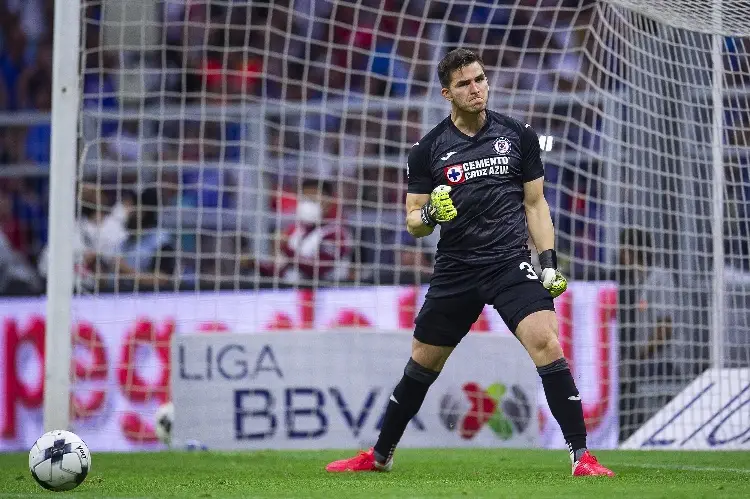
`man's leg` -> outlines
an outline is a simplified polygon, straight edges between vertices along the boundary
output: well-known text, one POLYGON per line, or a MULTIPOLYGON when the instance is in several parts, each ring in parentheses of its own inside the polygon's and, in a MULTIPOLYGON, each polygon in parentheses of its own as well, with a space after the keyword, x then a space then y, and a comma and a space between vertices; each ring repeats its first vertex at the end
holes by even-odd
POLYGON ((409 422, 418 412, 431 385, 436 379, 454 348, 468 332, 471 326, 476 320, 484 307, 484 303, 471 294, 463 296, 448 298, 427 298, 415 321, 416 326, 412 343, 412 354, 404 370, 404 374, 391 395, 384 417, 383 424, 377 443, 370 451, 363 452, 352 458, 332 462, 325 469, 332 472, 390 470, 393 453, 409 422))
POLYGON ((557 336, 557 319, 553 311, 543 310, 533 313, 522 320, 516 330, 516 335, 528 352, 537 367, 552 414, 558 422, 571 452, 576 459, 586 450, 586 430, 583 417, 582 402, 557 336))
POLYGON ((595 459, 586 450, 586 432, 581 399, 558 339, 557 318, 552 310, 539 310, 528 315, 519 322, 515 330, 516 335, 528 352, 535 364, 541 378, 546 398, 551 411, 559 425, 569 448, 574 474, 601 475, 613 476, 612 472, 598 464, 595 459))
POLYGON ((429 345, 421 342, 415 338, 412 342, 412 354, 405 368, 403 376, 391 395, 384 417, 383 426, 377 442, 374 447, 374 454, 377 461, 382 464, 386 463, 392 458, 393 453, 409 422, 418 412, 431 385, 437 378, 454 347, 429 345))
POLYGON ((432 383, 436 380, 447 359, 455 347, 451 346, 437 346, 424 343, 414 338, 412 342, 412 354, 404 370, 404 374, 391 395, 384 415, 382 428, 377 442, 373 448, 366 452, 360 452, 356 457, 335 461, 327 465, 326 470, 330 472, 363 471, 387 471, 391 470, 393 453, 409 422, 418 412, 432 383))

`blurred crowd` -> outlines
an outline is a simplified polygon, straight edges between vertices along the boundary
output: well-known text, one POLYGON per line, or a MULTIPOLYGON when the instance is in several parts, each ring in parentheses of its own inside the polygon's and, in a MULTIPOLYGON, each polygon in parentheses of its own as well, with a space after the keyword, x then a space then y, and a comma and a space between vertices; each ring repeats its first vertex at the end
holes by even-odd
MULTIPOLYGON (((299 0, 156 0, 144 2, 137 22, 114 0, 85 0, 83 16, 82 80, 84 119, 80 144, 82 164, 98 166, 78 179, 79 211, 76 244, 81 282, 87 289, 224 288, 331 283, 423 283, 428 281, 436 239, 417 241, 403 231, 404 158, 413 143, 445 114, 426 111, 422 100, 437 91, 434 64, 443 51, 459 45, 481 49, 497 103, 511 95, 516 100, 504 108, 554 138, 557 155, 546 158, 547 187, 565 271, 576 279, 612 278, 612 258, 607 262, 604 228, 604 169, 601 159, 602 107, 578 98, 549 103, 532 97, 550 91, 584 96, 591 88, 613 89, 619 82, 616 64, 601 47, 595 2, 587 0, 493 1, 299 0), (248 103, 268 106, 262 119, 234 112, 248 103), (386 98, 401 98, 408 104, 388 107, 386 98), (262 138, 264 157, 259 159, 254 143, 262 138), (264 191, 262 195, 247 197, 250 190, 264 191)), ((0 293, 40 293, 47 268, 47 212, 50 129, 48 121, 20 122, 6 119, 0 129, 0 243, 11 279, 1 279, 0 293)), ((53 0, 0 0, 0 109, 6 113, 49 112, 51 104, 53 0)), ((726 62, 729 72, 747 74, 747 43, 733 38, 726 62)), ((731 172, 736 199, 747 199, 747 165, 731 172)), ((747 124, 747 113, 729 111, 727 118, 738 123, 728 140, 747 143, 741 124, 747 124)), ((731 203, 729 221, 746 219, 746 203, 731 203)), ((742 238, 732 239, 730 253, 749 252, 742 238)), ((742 224, 726 229, 733 233, 745 230, 742 224)))
MULTIPOLYGON (((691 290, 697 280, 677 261, 681 202, 710 200, 710 186, 694 196, 680 191, 675 179, 683 175, 699 183, 711 177, 702 168, 691 175, 670 152, 671 137, 661 137, 657 147, 640 130, 621 140, 633 142, 620 181, 636 193, 618 204, 673 217, 660 225, 643 221, 607 239, 606 148, 606 111, 592 89, 618 90, 625 69, 604 32, 608 26, 594 0, 516 0, 510 1, 387 0, 84 0, 81 67, 83 93, 76 226, 70 237, 76 258, 76 281, 80 291, 95 292, 379 284, 424 284, 429 281, 437 235, 417 241, 404 231, 405 158, 411 145, 446 115, 447 107, 438 97, 434 112, 423 103, 439 91, 434 68, 443 52, 458 45, 481 50, 492 87, 494 107, 525 120, 554 140, 553 154, 545 155, 547 198, 552 209, 562 270, 573 279, 618 281, 622 440, 679 390, 682 383, 706 367, 708 338, 706 295, 691 290), (263 115, 243 113, 243 105, 262 105, 263 115), (562 97, 552 102, 537 96, 552 92, 562 97), (137 5, 144 10, 133 14, 120 7, 137 5), (666 201, 654 201, 660 188, 666 201), (627 172, 647 172, 627 179, 627 172)), ((47 214, 52 68, 53 0, 0 0, 0 161, 0 295, 41 294, 54 257, 47 249, 47 214)), ((750 272, 750 173, 746 151, 726 163, 725 225, 727 261, 734 267, 750 272)), ((725 101, 726 146, 750 146, 750 109, 744 96, 725 101)), ((726 38, 726 84, 740 88, 748 86, 750 44, 745 38, 726 38)), ((748 365, 749 329, 743 314, 732 331, 737 365, 748 365)), ((639 124, 625 102, 619 111, 622 123, 639 124)), ((694 233, 711 232, 703 217, 696 217, 694 233)), ((695 241, 695 254, 709 255, 710 249, 695 241)), ((710 144, 710 137, 695 136, 694 144, 710 144)), ((649 103, 637 103, 648 114, 649 103)), ((617 221, 632 224, 623 214, 617 221)))

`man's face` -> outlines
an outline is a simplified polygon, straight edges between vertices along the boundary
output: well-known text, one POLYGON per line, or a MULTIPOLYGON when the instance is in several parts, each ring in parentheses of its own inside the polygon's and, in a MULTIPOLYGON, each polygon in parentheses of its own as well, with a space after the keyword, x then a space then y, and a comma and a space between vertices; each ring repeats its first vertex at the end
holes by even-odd
POLYGON ((442 95, 454 105, 463 112, 474 113, 480 113, 486 109, 489 88, 486 76, 482 67, 477 61, 468 65, 453 71, 451 75, 451 79, 450 88, 442 88, 442 95))

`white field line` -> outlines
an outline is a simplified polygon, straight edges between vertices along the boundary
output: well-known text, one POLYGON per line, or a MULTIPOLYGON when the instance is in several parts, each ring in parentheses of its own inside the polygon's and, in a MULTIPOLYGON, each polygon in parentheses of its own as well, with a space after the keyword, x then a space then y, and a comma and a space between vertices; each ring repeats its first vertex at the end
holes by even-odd
POLYGON ((679 470, 705 472, 718 472, 729 473, 750 474, 750 468, 715 467, 713 466, 701 466, 669 464, 644 464, 624 462, 609 463, 615 466, 631 467, 649 469, 679 470))

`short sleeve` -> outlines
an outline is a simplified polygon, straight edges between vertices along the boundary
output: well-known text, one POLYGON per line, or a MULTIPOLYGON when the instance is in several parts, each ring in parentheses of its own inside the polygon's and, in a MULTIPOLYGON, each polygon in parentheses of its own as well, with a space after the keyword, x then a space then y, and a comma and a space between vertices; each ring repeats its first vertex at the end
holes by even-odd
POLYGON ((532 181, 544 176, 544 169, 540 154, 539 138, 535 131, 526 123, 521 133, 521 148, 522 162, 521 160, 522 170, 523 182, 527 182, 532 181))
POLYGON ((429 165, 429 159, 426 151, 417 143, 412 148, 409 154, 407 165, 408 189, 408 193, 415 194, 429 194, 433 189, 433 184, 432 177, 429 165))

